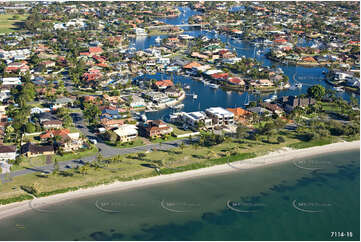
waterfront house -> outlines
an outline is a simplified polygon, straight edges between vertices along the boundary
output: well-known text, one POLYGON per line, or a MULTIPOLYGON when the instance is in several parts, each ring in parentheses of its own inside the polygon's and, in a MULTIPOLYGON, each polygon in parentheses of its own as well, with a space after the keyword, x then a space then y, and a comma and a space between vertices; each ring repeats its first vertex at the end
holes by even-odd
POLYGON ((295 108, 299 106, 300 107, 306 107, 306 106, 314 104, 316 101, 315 99, 308 97, 304 97, 304 98, 296 96, 285 96, 281 98, 278 101, 283 107, 286 112, 290 112, 295 108))
POLYGON ((267 103, 263 103, 262 106, 267 109, 274 113, 275 114, 279 116, 281 116, 283 113, 283 109, 279 106, 276 104, 267 103))
POLYGON ((206 109, 205 112, 212 120, 213 125, 218 126, 225 126, 234 124, 234 114, 231 112, 223 108, 219 107, 213 107, 206 109))
POLYGON ((140 128, 140 132, 143 136, 151 138, 159 137, 170 134, 173 132, 173 128, 169 126, 164 122, 161 120, 148 120, 148 121, 141 125, 140 128))
POLYGON ((264 108, 260 107, 251 107, 247 109, 249 110, 247 111, 249 111, 256 114, 261 115, 270 116, 272 113, 268 110, 264 108))
POLYGON ((154 84, 157 89, 159 90, 163 90, 172 86, 174 86, 174 83, 170 80, 159 80, 161 81, 156 81, 154 84))
POLYGON ((191 112, 187 113, 185 112, 175 113, 171 115, 171 121, 175 123, 182 124, 184 128, 188 127, 192 129, 193 130, 197 130, 201 127, 210 128, 212 127, 212 119, 207 116, 205 112, 201 111, 197 111, 195 112, 191 112))
POLYGON ((219 81, 224 81, 228 79, 229 75, 228 73, 214 73, 216 74, 212 74, 211 77, 213 79, 219 81))
POLYGON ((306 56, 302 58, 303 63, 304 62, 311 63, 317 63, 316 59, 314 57, 310 56, 306 56))
POLYGON ((261 80, 257 80, 257 82, 259 85, 260 86, 265 87, 269 87, 274 85, 273 82, 268 79, 259 79, 261 80))
POLYGON ((234 121, 237 122, 241 123, 245 125, 246 125, 249 119, 251 119, 252 115, 251 115, 252 113, 242 108, 238 107, 234 108, 228 108, 226 109, 234 114, 234 121))
POLYGON ((184 69, 191 69, 202 66, 202 65, 197 62, 193 62, 195 61, 191 62, 183 66, 184 69))
POLYGON ((238 77, 229 77, 227 81, 229 84, 239 86, 243 86, 245 85, 245 81, 242 79, 238 77))

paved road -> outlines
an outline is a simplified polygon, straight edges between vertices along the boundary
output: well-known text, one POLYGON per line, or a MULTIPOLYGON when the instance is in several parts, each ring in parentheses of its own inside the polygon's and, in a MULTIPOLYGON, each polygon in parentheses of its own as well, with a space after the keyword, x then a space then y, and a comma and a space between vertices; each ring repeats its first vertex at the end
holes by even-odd
MULTIPOLYGON (((128 148, 116 148, 108 145, 103 142, 92 133, 89 130, 85 124, 82 113, 71 113, 71 116, 76 127, 81 132, 87 137, 91 139, 95 139, 99 142, 96 145, 103 157, 107 158, 112 157, 116 155, 121 155, 135 153, 150 151, 155 149, 160 150, 158 149, 166 150, 178 147, 183 141, 186 145, 189 139, 181 139, 172 141, 164 142, 161 144, 157 143, 140 146, 136 147, 128 148)), ((24 175, 37 172, 51 172, 54 168, 54 164, 49 164, 44 166, 32 166, 22 170, 13 171, 7 174, 0 174, 0 178, 3 183, 10 181, 12 177, 24 175)), ((92 162, 96 160, 96 155, 90 155, 92 156, 83 157, 80 159, 75 159, 58 163, 60 170, 65 170, 71 167, 80 166, 87 162, 92 162)))

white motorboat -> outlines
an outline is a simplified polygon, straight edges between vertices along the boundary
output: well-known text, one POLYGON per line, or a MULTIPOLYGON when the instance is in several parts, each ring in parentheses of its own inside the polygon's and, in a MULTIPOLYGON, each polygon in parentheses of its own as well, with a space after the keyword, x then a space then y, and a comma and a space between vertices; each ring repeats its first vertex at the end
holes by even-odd
POLYGON ((142 121, 146 122, 147 120, 147 118, 145 114, 143 114, 145 113, 141 114, 141 116, 140 116, 142 121))
POLYGON ((193 99, 197 99, 198 95, 197 94, 193 94, 193 99))
POLYGON ((334 87, 334 91, 335 90, 338 92, 345 92, 344 88, 339 86, 338 87, 334 87))
POLYGON ((295 83, 295 87, 300 88, 302 88, 303 84, 302 86, 302 83, 295 83))
POLYGON ((273 101, 275 100, 279 97, 275 94, 274 94, 269 98, 273 101))
POLYGON ((158 44, 159 43, 161 42, 161 39, 159 35, 155 40, 158 44))
POLYGON ((174 109, 180 109, 184 108, 184 104, 178 104, 178 105, 171 107, 174 109))
POLYGON ((273 101, 270 99, 265 99, 264 102, 269 103, 273 101))
POLYGON ((209 84, 210 87, 215 89, 219 88, 219 85, 211 83, 212 84, 209 84))

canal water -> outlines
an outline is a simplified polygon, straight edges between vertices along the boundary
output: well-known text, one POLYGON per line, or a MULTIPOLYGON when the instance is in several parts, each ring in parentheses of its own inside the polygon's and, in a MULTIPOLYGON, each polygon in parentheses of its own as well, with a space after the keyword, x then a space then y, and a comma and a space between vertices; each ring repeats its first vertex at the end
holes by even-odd
MULTIPOLYGON (((277 91, 277 97, 292 95, 298 95, 306 93, 308 88, 314 85, 319 84, 329 89, 333 87, 325 82, 323 73, 329 70, 325 67, 307 67, 290 65, 286 65, 267 59, 265 56, 269 49, 256 47, 245 41, 239 41, 229 38, 225 35, 202 30, 199 28, 182 27, 184 30, 184 34, 188 34, 195 37, 202 36, 206 36, 209 38, 216 38, 227 44, 226 45, 228 49, 235 50, 239 57, 255 58, 265 66, 281 68, 284 74, 288 76, 291 85, 297 82, 302 83, 302 88, 298 88, 294 90, 289 90, 277 91), (261 50, 261 54, 257 55, 257 50, 261 50)), ((226 91, 219 89, 214 89, 200 82, 187 77, 178 76, 174 75, 174 79, 175 83, 181 82, 182 86, 186 85, 190 85, 191 89, 187 91, 188 95, 183 102, 185 106, 182 110, 187 112, 203 110, 210 107, 219 106, 224 108, 235 107, 244 107, 245 100, 254 101, 258 98, 264 99, 270 97, 274 93, 263 94, 259 98, 259 95, 246 92, 226 91), (196 101, 191 94, 198 94, 196 101)), ((164 19, 158 19, 168 24, 177 25, 187 23, 190 16, 200 14, 200 13, 187 7, 180 7, 182 14, 176 18, 164 19)), ((158 45, 155 40, 159 36, 145 36, 137 38, 131 43, 138 50, 143 50, 158 45)), ((166 117, 174 111, 170 108, 156 112, 146 113, 148 119, 157 119, 166 117)), ((155 75, 145 75, 146 78, 160 79, 165 78, 170 78, 170 75, 165 73, 158 73, 155 75)), ((349 101, 352 95, 359 99, 359 96, 349 92, 338 93, 336 94, 349 101)), ((314 42, 301 39, 299 41, 301 46, 309 46, 314 42)), ((166 36, 160 36, 161 39, 168 37, 166 36)))

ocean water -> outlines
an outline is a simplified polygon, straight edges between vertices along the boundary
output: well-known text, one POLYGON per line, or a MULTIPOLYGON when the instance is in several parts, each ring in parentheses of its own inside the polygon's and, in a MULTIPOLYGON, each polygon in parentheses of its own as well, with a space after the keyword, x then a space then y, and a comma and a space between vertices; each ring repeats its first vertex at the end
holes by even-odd
POLYGON ((92 196, 41 207, 35 203, 28 204, 33 208, 23 214, 0 221, 0 240, 7 240, 360 240, 360 150, 332 153, 250 170, 240 170, 235 168, 234 172, 195 178, 168 183, 147 186, 135 189, 92 196), (332 237, 334 232, 340 237, 332 237))

